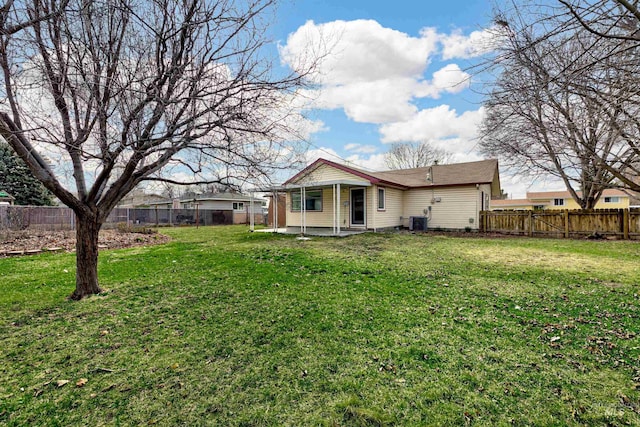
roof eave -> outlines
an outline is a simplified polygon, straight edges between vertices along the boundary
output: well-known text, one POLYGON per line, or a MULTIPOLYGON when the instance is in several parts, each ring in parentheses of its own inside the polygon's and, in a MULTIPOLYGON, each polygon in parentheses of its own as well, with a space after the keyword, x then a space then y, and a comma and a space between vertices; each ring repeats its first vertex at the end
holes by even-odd
POLYGON ((434 184, 415 186, 407 187, 410 189, 423 189, 427 188, 446 187, 456 187, 465 186, 484 185, 486 184, 491 185, 492 183, 490 180, 489 182, 483 181, 479 181, 477 182, 460 183, 444 184, 434 184))

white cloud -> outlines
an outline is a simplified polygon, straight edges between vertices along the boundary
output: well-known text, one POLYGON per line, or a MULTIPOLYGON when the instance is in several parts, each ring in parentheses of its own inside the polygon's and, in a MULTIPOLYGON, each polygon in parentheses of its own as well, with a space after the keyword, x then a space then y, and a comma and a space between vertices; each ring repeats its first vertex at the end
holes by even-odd
POLYGON ((564 183, 558 178, 550 176, 535 177, 529 176, 523 176, 517 172, 502 168, 500 177, 502 189, 507 193, 509 199, 525 199, 527 192, 546 191, 567 191, 564 183))
POLYGON ((470 80, 471 76, 467 73, 461 70, 457 64, 449 64, 434 73, 431 81, 421 83, 418 89, 413 93, 417 97, 425 97, 438 98, 442 92, 454 93, 458 93, 469 87, 470 80))
POLYGON ((332 109, 343 108, 347 116, 354 121, 364 123, 384 123, 399 120, 416 112, 417 108, 409 102, 416 84, 414 80, 406 78, 397 78, 378 81, 360 82, 347 85, 327 86, 319 91, 314 106, 323 109, 332 109))
POLYGON ((459 29, 448 35, 440 35, 440 41, 442 44, 442 56, 444 60, 456 58, 466 59, 480 56, 489 52, 495 47, 497 32, 492 28, 473 32, 468 35, 464 35, 459 29))
POLYGON ((417 142, 421 141, 456 137, 466 139, 475 138, 485 111, 482 107, 474 111, 468 111, 458 115, 456 110, 447 105, 422 110, 404 121, 385 124, 379 128, 382 135, 382 142, 386 143, 412 141, 417 142))
POLYGON ((320 147, 316 149, 309 150, 306 155, 306 163, 310 164, 320 158, 322 158, 339 163, 350 165, 354 167, 372 171, 380 171, 386 169, 384 161, 384 154, 373 154, 369 156, 363 156, 359 154, 356 154, 345 157, 340 156, 335 150, 327 147, 320 147))
POLYGON ((375 171, 380 171, 388 169, 385 165, 384 158, 384 154, 374 154, 368 157, 356 155, 350 156, 346 158, 351 164, 355 166, 366 170, 375 171))
MULTIPOLYGON (((457 64, 448 64, 432 73, 430 80, 427 75, 427 67, 442 46, 455 51, 471 51, 469 47, 454 47, 471 43, 459 32, 449 35, 441 34, 432 28, 424 28, 415 36, 381 26, 378 22, 371 20, 337 21, 321 24, 309 21, 288 37, 286 44, 280 47, 281 61, 295 69, 317 58, 316 71, 311 77, 319 88, 308 92, 312 108, 327 109, 342 109, 349 118, 357 122, 381 124, 402 121, 418 112, 414 101, 419 98, 438 98, 444 93, 459 93, 469 86, 470 75, 460 69, 457 64)), ((467 38, 474 41, 482 38, 473 33, 467 38)))
POLYGON ((333 161, 339 163, 344 163, 344 159, 334 150, 332 148, 324 147, 318 147, 320 148, 312 149, 308 150, 305 155, 305 163, 308 165, 321 158, 333 161))
MULTIPOLYGON (((309 21, 288 37, 286 44, 280 47, 281 62, 294 68, 315 58, 319 58, 313 80, 317 87, 305 93, 311 101, 310 108, 329 110, 342 109, 351 121, 378 124, 382 143, 417 141, 427 141, 454 154, 454 161, 466 161, 480 159, 475 150, 478 127, 483 117, 483 108, 460 113, 448 105, 419 109, 416 100, 437 99, 444 94, 458 94, 469 87, 471 76, 454 62, 439 64, 438 68, 429 68, 434 59, 448 61, 454 58, 466 59, 487 53, 496 40, 491 29, 464 34, 458 29, 449 34, 439 33, 435 28, 423 28, 418 35, 412 35, 384 27, 372 19, 351 21, 335 21, 321 24, 309 21)), ((384 154, 376 153, 375 147, 348 143, 343 149, 342 159, 333 149, 311 150, 311 158, 323 157, 342 162, 348 160, 359 166, 384 169, 384 154)), ((316 131, 325 129, 322 125, 316 131)))
POLYGON ((396 77, 413 77, 421 75, 429 61, 430 56, 437 51, 438 36, 434 29, 426 29, 421 32, 419 37, 412 37, 399 31, 383 27, 377 21, 369 20, 339 21, 317 24, 309 20, 295 32, 289 35, 286 45, 280 47, 280 54, 283 62, 295 66, 313 59, 309 55, 320 56, 315 79, 319 84, 342 85, 360 82, 375 81, 396 77))
POLYGON ((344 146, 345 150, 350 152, 364 154, 372 154, 378 151, 378 147, 371 145, 364 145, 356 143, 349 143, 344 146))

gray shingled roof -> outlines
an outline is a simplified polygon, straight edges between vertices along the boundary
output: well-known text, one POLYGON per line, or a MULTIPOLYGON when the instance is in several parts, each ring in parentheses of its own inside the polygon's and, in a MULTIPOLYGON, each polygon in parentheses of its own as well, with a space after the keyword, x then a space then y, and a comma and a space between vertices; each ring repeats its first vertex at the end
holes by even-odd
MULTIPOLYGON (((237 193, 226 193, 212 193, 200 194, 193 196, 184 196, 180 198, 180 201, 185 202, 192 201, 195 199, 199 201, 206 200, 213 200, 246 201, 250 201, 250 196, 245 194, 237 193)), ((262 199, 258 197, 253 197, 255 202, 261 201, 262 199)))
POLYGON ((494 159, 472 162, 453 164, 439 165, 410 169, 396 170, 368 173, 370 175, 383 180, 393 182, 410 187, 417 187, 490 183, 493 181, 498 165, 498 161, 494 159), (426 178, 431 174, 430 180, 426 178))

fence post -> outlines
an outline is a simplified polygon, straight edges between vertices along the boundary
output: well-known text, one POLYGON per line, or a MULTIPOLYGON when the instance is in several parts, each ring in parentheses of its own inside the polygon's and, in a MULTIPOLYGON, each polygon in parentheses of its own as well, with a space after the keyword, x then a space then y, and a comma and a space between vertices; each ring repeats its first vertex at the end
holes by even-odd
POLYGON ((528 236, 531 237, 533 236, 533 212, 532 210, 528 210, 528 236))
POLYGON ((570 210, 566 209, 564 211, 564 228, 565 228, 564 232, 564 236, 565 238, 569 238, 569 211, 570 210))
POLYGON ((628 240, 629 238, 629 230, 630 220, 629 209, 627 208, 628 209, 623 209, 623 239, 628 240))

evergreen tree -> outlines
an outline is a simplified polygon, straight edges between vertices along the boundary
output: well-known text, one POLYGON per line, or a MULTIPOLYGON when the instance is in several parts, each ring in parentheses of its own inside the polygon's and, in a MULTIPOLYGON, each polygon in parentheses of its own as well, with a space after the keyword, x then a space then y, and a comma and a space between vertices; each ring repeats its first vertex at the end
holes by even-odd
POLYGON ((15 197, 15 205, 49 206, 53 205, 52 195, 33 175, 23 160, 16 156, 10 146, 4 142, 0 142, 0 190, 4 191, 15 197))

